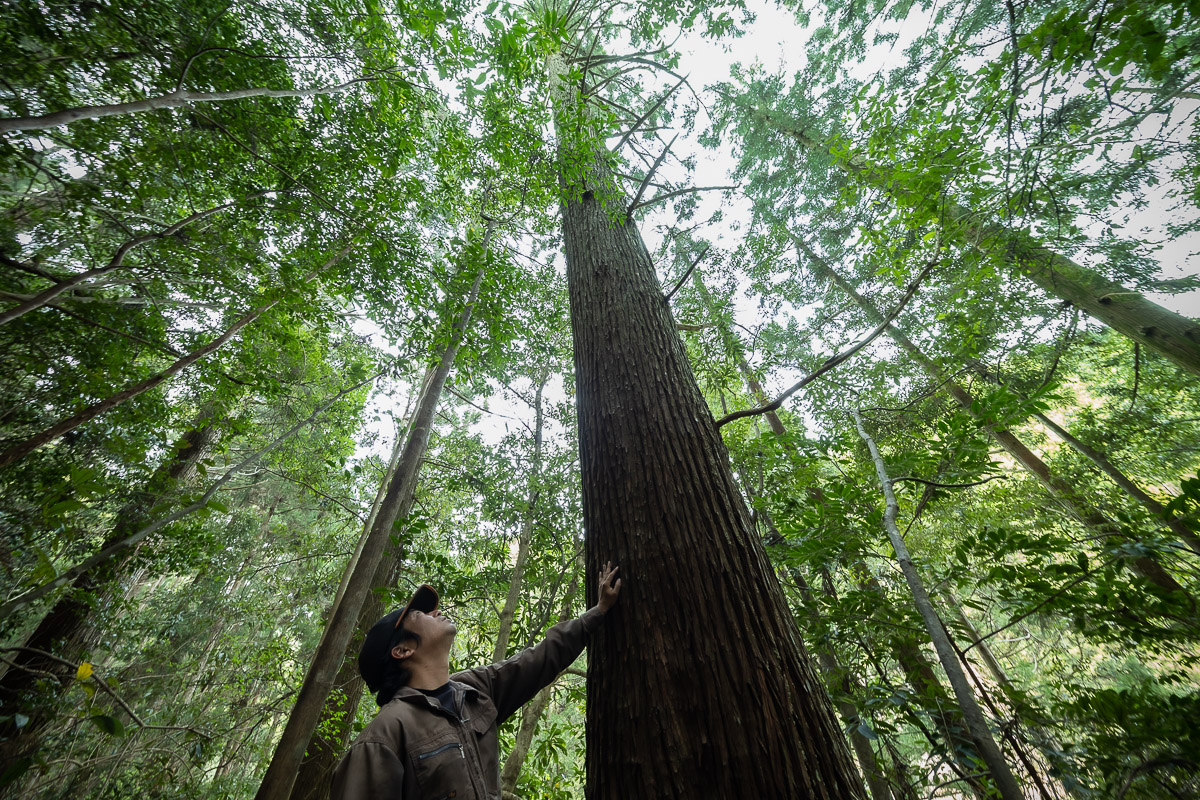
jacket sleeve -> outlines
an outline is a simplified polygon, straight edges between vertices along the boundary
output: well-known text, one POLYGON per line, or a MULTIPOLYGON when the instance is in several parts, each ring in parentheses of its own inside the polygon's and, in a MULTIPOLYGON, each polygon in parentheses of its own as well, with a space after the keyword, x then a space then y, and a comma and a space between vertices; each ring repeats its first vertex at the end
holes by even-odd
POLYGON ((467 671, 455 677, 465 683, 473 685, 492 698, 498 713, 498 723, 504 721, 575 661, 586 645, 588 635, 602 623, 604 614, 594 607, 579 618, 558 623, 552 627, 541 642, 501 662, 467 671))
POLYGON ((366 741, 354 744, 341 760, 334 772, 331 790, 331 800, 404 800, 403 786, 404 770, 402 761, 389 745, 375 741, 366 741))

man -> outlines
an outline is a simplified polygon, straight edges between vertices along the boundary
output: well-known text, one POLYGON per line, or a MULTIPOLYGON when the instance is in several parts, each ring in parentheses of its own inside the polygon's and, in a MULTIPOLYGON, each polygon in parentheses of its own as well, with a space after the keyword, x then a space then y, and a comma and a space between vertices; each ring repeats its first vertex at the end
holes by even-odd
POLYGON ((579 618, 554 625, 541 643, 497 664, 449 675, 449 654, 456 631, 455 624, 438 610, 438 594, 428 584, 420 587, 405 606, 383 617, 371 628, 359 655, 359 671, 382 709, 355 740, 333 774, 332 800, 500 800, 497 727, 575 660, 583 650, 589 633, 596 629, 619 595, 622 580, 616 578, 617 568, 607 563, 600 573, 598 603, 579 618))

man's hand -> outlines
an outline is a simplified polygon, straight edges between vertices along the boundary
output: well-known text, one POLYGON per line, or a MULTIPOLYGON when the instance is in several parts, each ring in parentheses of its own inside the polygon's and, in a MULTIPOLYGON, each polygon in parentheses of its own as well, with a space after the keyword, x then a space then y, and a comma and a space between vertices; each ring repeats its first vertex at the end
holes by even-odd
POLYGON ((606 613, 616 603, 621 587, 621 579, 614 579, 620 567, 611 566, 611 562, 607 562, 600 573, 599 582, 598 600, 596 607, 600 609, 602 613, 606 613))

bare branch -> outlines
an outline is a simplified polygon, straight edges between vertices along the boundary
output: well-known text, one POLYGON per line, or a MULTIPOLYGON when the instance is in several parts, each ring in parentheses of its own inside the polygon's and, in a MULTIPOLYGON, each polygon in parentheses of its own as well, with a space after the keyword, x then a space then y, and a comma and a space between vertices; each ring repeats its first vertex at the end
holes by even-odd
POLYGON ((676 134, 663 150, 647 173, 638 190, 633 201, 628 208, 626 212, 626 218, 630 219, 634 210, 638 207, 640 201, 651 179, 663 161, 670 152, 672 146, 677 139, 679 134, 676 134))
POLYGON ((707 245, 702 252, 694 259, 686 271, 668 295, 664 299, 664 303, 669 303, 671 299, 677 292, 692 273, 695 268, 711 248, 707 245))
POLYGON ((658 195, 635 207, 631 211, 637 208, 643 208, 686 194, 706 191, 721 190, 731 190, 739 188, 738 186, 711 186, 707 187, 692 187, 681 189, 658 195))
POLYGON ((718 429, 724 425, 739 418, 754 416, 777 410, 786 399, 821 375, 847 360, 880 335, 899 314, 915 294, 919 285, 935 265, 937 261, 930 261, 922 272, 917 276, 900 302, 870 334, 851 348, 826 360, 819 368, 784 392, 769 404, 758 408, 743 410, 727 414, 715 423, 718 429))
POLYGON ((672 87, 643 114, 637 119, 614 148, 610 151, 615 153, 619 151, 628 140, 651 115, 660 108, 665 101, 685 82, 686 77, 678 82, 672 87))

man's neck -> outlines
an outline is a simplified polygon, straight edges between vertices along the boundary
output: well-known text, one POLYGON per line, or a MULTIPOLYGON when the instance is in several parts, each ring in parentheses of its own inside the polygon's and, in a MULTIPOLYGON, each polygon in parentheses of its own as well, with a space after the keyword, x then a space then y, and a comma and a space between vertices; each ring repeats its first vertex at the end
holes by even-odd
POLYGON ((438 665, 418 664, 410 665, 411 675, 408 685, 416 689, 437 689, 445 685, 449 680, 448 662, 444 662, 438 665))

